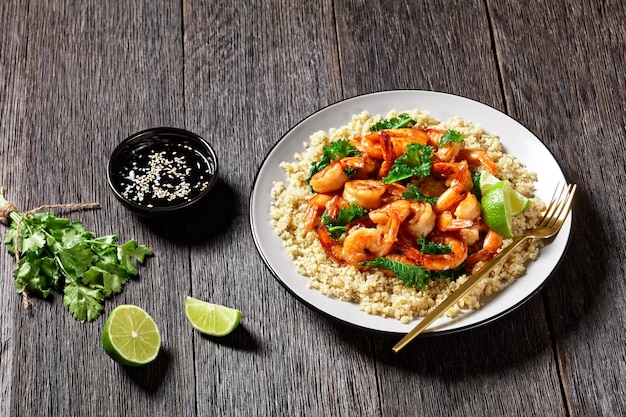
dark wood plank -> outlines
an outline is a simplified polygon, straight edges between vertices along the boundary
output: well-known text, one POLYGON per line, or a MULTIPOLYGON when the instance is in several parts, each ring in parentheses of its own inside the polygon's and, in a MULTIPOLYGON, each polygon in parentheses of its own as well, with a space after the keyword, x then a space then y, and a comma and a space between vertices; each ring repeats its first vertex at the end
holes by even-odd
MULTIPOLYGON (((34 298, 32 310, 25 313, 19 306, 19 300, 6 282, 2 286, 3 316, 13 323, 3 328, 3 341, 12 352, 6 358, 13 366, 1 367, 11 371, 9 408, 12 415, 101 415, 110 406, 113 413, 187 415, 195 413, 191 332, 182 313, 182 303, 190 285, 187 246, 153 233, 148 225, 121 207, 113 198, 106 185, 106 165, 108 156, 116 144, 132 132, 156 125, 179 125, 183 123, 181 6, 170 2, 135 1, 113 7, 99 1, 73 2, 50 2, 12 2, 10 7, 3 7, 3 68, 9 70, 3 107, 2 128, 3 154, 2 178, 8 195, 20 208, 27 209, 46 203, 99 201, 103 207, 100 211, 71 213, 70 218, 82 221, 98 235, 118 234, 122 240, 134 238, 152 247, 156 254, 141 271, 140 278, 128 283, 123 294, 105 303, 105 314, 118 304, 131 303, 144 307, 159 323, 163 339, 163 352, 155 364, 143 369, 125 369, 110 360, 102 349, 100 336, 106 315, 91 323, 82 324, 72 320, 58 295, 47 301, 34 298), (6 330, 13 330, 5 340, 6 330)), ((15 262, 3 251, 2 272, 6 281, 15 262)))
MULTIPOLYGON (((558 374, 554 361, 546 317, 540 299, 536 298, 519 310, 484 328, 442 338, 419 340, 395 357, 390 348, 396 340, 375 341, 377 375, 383 415, 410 415, 417 409, 428 415, 476 415, 488 410, 495 415, 559 415, 563 413, 558 374)), ((411 2, 347 2, 336 3, 344 89, 347 96, 375 90, 407 88, 443 91, 469 97, 503 110, 504 101, 501 90, 497 62, 492 50, 489 17, 483 2, 433 2, 426 4, 411 2)))
POLYGON ((338 328, 334 323, 309 309, 286 292, 271 275, 256 252, 250 231, 248 199, 255 175, 266 154, 289 128, 311 113, 342 98, 339 65, 331 2, 309 3, 281 1, 272 3, 236 4, 229 2, 185 3, 185 91, 188 127, 207 137, 215 145, 221 163, 222 194, 216 197, 216 204, 233 205, 226 230, 207 241, 198 243, 192 250, 192 290, 194 295, 203 299, 240 308, 243 312, 242 327, 228 342, 195 337, 197 399, 200 409, 210 408, 216 415, 354 415, 379 413, 374 365, 370 356, 354 350, 350 340, 363 337, 349 329, 338 328))
MULTIPOLYGON (((20 119, 14 116, 16 109, 23 109, 25 98, 23 91, 25 87, 24 66, 25 43, 22 37, 25 11, 17 4, 4 2, 0 7, 0 25, 3 34, 11 34, 12 36, 2 36, 0 43, 0 97, 0 140, 2 144, 0 148, 0 186, 6 190, 17 188, 17 176, 10 174, 17 170, 19 166, 17 155, 19 148, 19 141, 15 140, 16 135, 19 130, 20 119)), ((15 354, 15 341, 13 335, 15 323, 13 319, 15 311, 20 308, 19 298, 14 289, 12 277, 13 260, 5 251, 4 244, 0 249, 0 296, 3 301, 0 305, 0 367, 0 415, 9 415, 10 405, 10 400, 12 393, 12 379, 13 369, 20 366, 15 354)), ((4 237, 4 231, 0 234, 4 237)))
POLYGON ((576 202, 571 244, 566 259, 545 293, 558 349, 558 358, 570 415, 625 415, 626 403, 622 394, 626 389, 626 372, 624 328, 626 313, 623 302, 626 286, 623 279, 626 247, 620 233, 626 229, 624 210, 626 204, 624 170, 626 163, 622 145, 626 122, 623 107, 626 97, 625 53, 626 29, 623 23, 626 16, 623 1, 596 2, 537 3, 531 8, 521 4, 494 2, 490 6, 509 111, 538 135, 559 160, 567 178, 581 187, 576 202))

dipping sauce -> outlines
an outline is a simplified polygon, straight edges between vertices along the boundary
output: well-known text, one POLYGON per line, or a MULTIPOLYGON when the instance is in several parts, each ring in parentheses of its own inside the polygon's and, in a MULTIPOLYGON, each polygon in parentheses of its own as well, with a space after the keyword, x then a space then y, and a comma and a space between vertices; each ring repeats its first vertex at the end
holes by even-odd
POLYGON ((141 133, 122 144, 114 153, 109 166, 109 174, 110 182, 118 195, 132 205, 147 209, 162 209, 173 208, 189 204, 214 184, 217 166, 214 154, 201 139, 185 136, 184 131, 171 128, 159 128, 147 133, 141 133))

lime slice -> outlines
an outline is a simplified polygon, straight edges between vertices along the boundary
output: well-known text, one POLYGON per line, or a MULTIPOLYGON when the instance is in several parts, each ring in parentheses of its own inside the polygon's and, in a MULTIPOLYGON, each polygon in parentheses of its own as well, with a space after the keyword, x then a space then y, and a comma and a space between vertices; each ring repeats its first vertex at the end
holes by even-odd
POLYGON ((512 217, 520 214, 530 206, 530 200, 519 193, 513 188, 508 180, 503 180, 497 182, 488 188, 482 197, 481 203, 483 216, 484 221, 490 229, 503 236, 508 238, 512 238, 511 224, 512 226, 512 217))
POLYGON ((213 336, 224 336, 232 332, 238 325, 242 316, 242 312, 238 310, 220 305, 208 303, 188 296, 185 301, 185 313, 187 318, 193 327, 201 333, 213 336))
POLYGON ((154 360, 159 352, 161 342, 160 335, 157 325, 146 311, 134 305, 120 305, 110 313, 104 326, 102 336, 102 343, 107 354, 116 361, 123 365, 132 366, 144 365, 154 360))
POLYGON ((486 171, 481 171, 479 176, 477 185, 481 195, 484 195, 489 188, 493 185, 501 180, 497 177, 486 171))
POLYGON ((508 196, 510 203, 512 216, 517 216, 523 213, 531 204, 531 200, 520 193, 511 187, 512 193, 508 196))

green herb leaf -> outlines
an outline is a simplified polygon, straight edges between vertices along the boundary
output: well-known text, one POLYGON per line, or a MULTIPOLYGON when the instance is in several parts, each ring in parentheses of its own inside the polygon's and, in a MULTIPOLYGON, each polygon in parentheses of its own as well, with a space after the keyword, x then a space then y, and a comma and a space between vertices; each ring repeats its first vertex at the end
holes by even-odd
POLYGON ((446 245, 439 243, 427 241, 423 235, 417 240, 417 244, 421 247, 420 251, 424 254, 444 254, 452 252, 452 248, 450 245, 446 245))
MULTIPOLYGON (((47 297, 53 290, 62 291, 64 295, 63 301, 74 318, 80 321, 93 320, 99 316, 103 310, 102 302, 105 298, 121 291, 124 283, 138 273, 134 262, 143 263, 146 256, 153 254, 150 249, 131 240, 122 245, 117 244, 117 236, 112 235, 95 238, 91 232, 87 231, 82 222, 72 222, 64 218, 58 218, 51 212, 36 213, 25 215, 13 211, 11 215, 12 222, 5 235, 5 243, 9 252, 14 255, 18 248, 20 256, 17 267, 13 272, 15 289, 19 292, 26 292, 47 297), (19 239, 16 239, 18 221, 20 225, 19 239)), ((0 191, 0 205, 7 203, 0 191)))
POLYGON ((387 184, 396 182, 413 177, 424 177, 429 175, 432 166, 431 157, 434 151, 433 147, 429 145, 424 145, 417 142, 413 142, 408 145, 405 153, 396 159, 388 175, 380 181, 387 184))
POLYGON ((307 181, 308 182, 313 175, 330 165, 330 163, 336 160, 360 155, 357 148, 346 139, 339 139, 339 140, 332 142, 323 149, 323 156, 319 161, 313 162, 307 181))
POLYGON ((346 225, 359 218, 365 217, 368 211, 351 201, 348 206, 348 207, 342 207, 340 208, 336 219, 333 219, 327 214, 322 215, 321 221, 323 225, 327 226, 328 231, 330 236, 335 239, 339 238, 344 233, 347 231, 346 225))
POLYGON ((373 261, 368 261, 360 263, 365 266, 369 266, 391 271, 395 274, 396 278, 404 282, 407 287, 416 287, 421 290, 426 289, 428 285, 428 281, 432 279, 432 272, 429 270, 420 266, 410 265, 384 258, 377 258, 373 261))
POLYGON ((452 142, 456 142, 460 143, 464 138, 462 134, 460 132, 453 130, 447 130, 441 138, 440 138, 438 146, 442 147, 447 144, 452 142))
POLYGON ((82 322, 86 321, 93 321, 102 313, 103 309, 102 303, 104 299, 104 295, 101 289, 91 287, 75 281, 69 281, 65 283, 63 303, 68 309, 71 315, 77 320, 82 322))
POLYGON ((402 198, 406 200, 418 201, 433 204, 437 201, 438 197, 428 197, 421 193, 418 187, 412 184, 407 184, 407 190, 402 193, 402 198))
POLYGON ((429 280, 439 279, 450 280, 454 280, 467 272, 462 264, 459 268, 442 271, 432 271, 417 265, 410 265, 384 258, 377 258, 373 261, 369 261, 361 262, 360 265, 364 266, 368 266, 390 271, 394 273, 396 278, 404 282, 407 287, 415 287, 421 290, 427 289, 429 280))
POLYGON ((410 127, 414 126, 416 122, 412 119, 405 113, 403 113, 391 118, 382 120, 376 123, 369 128, 371 132, 377 131, 385 129, 389 129, 410 127))

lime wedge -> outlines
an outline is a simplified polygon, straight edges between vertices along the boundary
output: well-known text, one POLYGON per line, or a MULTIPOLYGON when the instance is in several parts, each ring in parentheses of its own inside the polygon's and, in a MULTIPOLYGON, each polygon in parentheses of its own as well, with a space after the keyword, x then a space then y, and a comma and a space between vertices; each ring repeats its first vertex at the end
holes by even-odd
POLYGON ((481 195, 484 195, 489 188, 493 185, 501 180, 497 177, 486 171, 481 171, 478 180, 478 188, 481 195))
POLYGON ((513 188, 508 180, 503 180, 495 183, 488 188, 482 197, 481 204, 482 208, 483 218, 488 227, 497 233, 508 238, 512 238, 512 217, 517 216, 527 209, 530 204, 530 200, 515 190, 513 188))
POLYGON ((201 333, 213 336, 224 336, 232 332, 238 325, 242 316, 242 312, 238 310, 220 305, 208 303, 188 296, 185 301, 185 313, 187 318, 193 327, 201 333))
POLYGON ((510 203, 512 216, 517 216, 523 213, 531 204, 531 200, 520 193, 511 187, 510 190, 513 192, 508 196, 510 203))
POLYGON ((107 354, 116 361, 123 365, 132 366, 144 365, 151 362, 157 357, 161 343, 160 334, 157 325, 146 311, 134 305, 120 305, 111 311, 104 326, 102 336, 102 343, 107 354))

